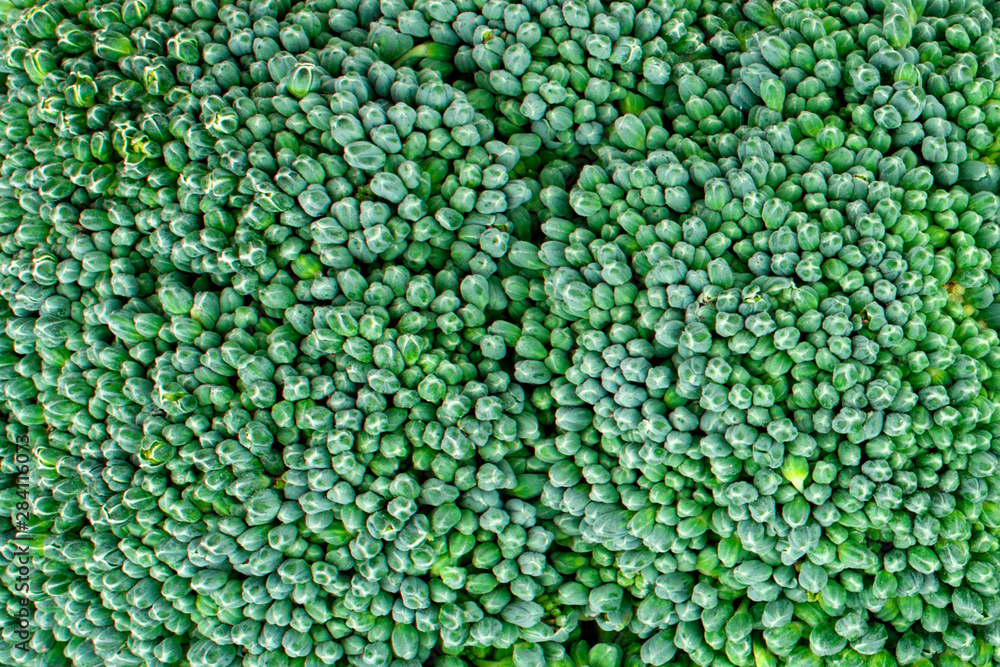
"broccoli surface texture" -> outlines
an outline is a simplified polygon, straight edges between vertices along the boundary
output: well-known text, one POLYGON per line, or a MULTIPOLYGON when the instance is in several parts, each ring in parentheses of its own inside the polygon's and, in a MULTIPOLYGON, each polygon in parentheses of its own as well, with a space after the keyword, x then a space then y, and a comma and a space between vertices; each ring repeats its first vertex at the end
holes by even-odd
POLYGON ((0 666, 15 667, 991 667, 1000 664, 1000 126, 1000 0, 0 0, 0 666))

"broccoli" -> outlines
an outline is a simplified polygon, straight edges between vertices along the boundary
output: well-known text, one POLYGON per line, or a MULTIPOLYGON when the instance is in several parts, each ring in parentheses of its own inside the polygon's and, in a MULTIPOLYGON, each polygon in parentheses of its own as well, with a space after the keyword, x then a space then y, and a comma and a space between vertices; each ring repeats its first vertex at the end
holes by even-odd
POLYGON ((177 0, 6 0, 0 3, 0 508, 0 664, 53 667, 662 667, 990 667, 1000 645, 1000 452, 1000 239, 1000 4, 991 0, 624 0, 177 0))

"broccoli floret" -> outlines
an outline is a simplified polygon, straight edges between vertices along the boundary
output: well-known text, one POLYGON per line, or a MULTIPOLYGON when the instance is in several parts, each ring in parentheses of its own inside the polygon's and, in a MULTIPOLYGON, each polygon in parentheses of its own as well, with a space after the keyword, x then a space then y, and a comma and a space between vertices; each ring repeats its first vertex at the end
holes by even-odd
POLYGON ((14 665, 246 667, 553 667, 897 665, 987 665, 1000 642, 998 465, 998 309, 1000 66, 1000 13, 986 0, 527 2, 452 0, 196 0, 186 3, 14 0, 0 6, 0 326, 0 511, 9 539, 0 550, 0 663, 14 665))

